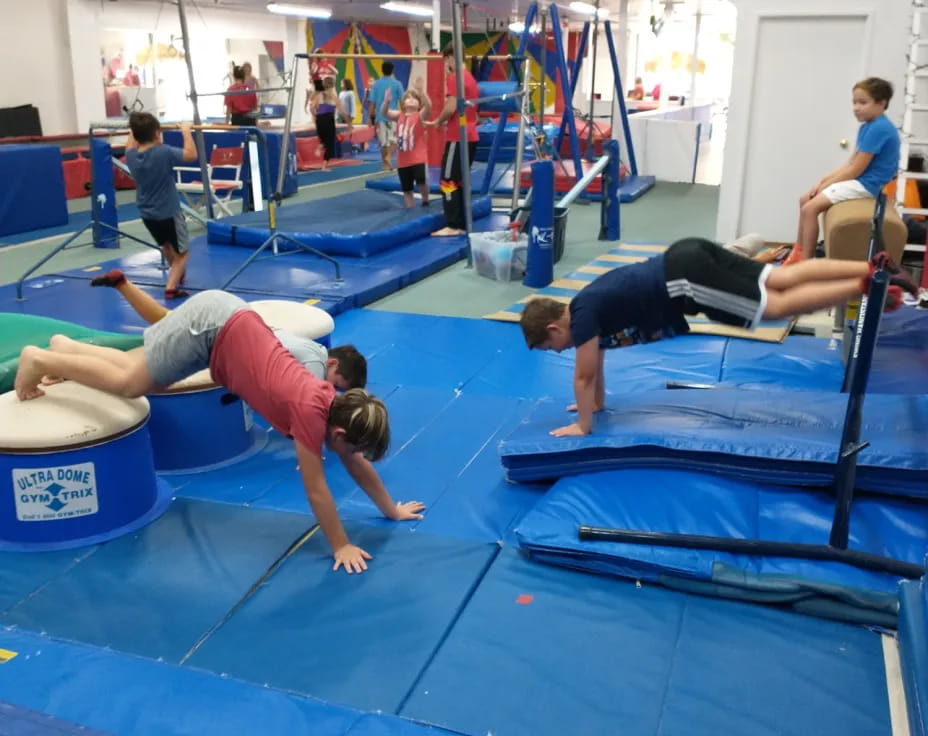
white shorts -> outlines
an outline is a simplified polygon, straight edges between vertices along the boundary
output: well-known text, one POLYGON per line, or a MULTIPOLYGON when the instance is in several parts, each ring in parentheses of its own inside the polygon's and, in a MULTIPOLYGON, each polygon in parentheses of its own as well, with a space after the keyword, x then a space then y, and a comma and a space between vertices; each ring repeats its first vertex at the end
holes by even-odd
POLYGON ((830 185, 821 192, 833 205, 845 201, 863 198, 871 198, 873 195, 857 180, 845 180, 830 185))
POLYGON ((378 141, 381 147, 385 147, 393 145, 397 143, 397 121, 389 120, 387 121, 378 121, 376 124, 376 133, 378 141))

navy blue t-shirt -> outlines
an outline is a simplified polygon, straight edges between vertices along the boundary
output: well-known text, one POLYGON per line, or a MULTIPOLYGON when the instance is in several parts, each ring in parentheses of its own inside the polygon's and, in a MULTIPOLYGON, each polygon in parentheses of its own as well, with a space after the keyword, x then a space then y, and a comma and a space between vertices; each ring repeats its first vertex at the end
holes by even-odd
POLYGON ((666 286, 663 253, 645 261, 617 268, 603 274, 578 293, 570 303, 570 326, 573 343, 577 348, 595 337, 600 337, 600 348, 619 347, 634 343, 647 342, 688 332, 689 328, 680 305, 671 301, 666 286))
POLYGON ((173 218, 181 209, 176 188, 174 167, 183 164, 183 149, 159 144, 140 152, 134 148, 129 150, 126 155, 126 163, 136 183, 137 191, 137 204, 142 218, 152 220, 164 220, 173 218))

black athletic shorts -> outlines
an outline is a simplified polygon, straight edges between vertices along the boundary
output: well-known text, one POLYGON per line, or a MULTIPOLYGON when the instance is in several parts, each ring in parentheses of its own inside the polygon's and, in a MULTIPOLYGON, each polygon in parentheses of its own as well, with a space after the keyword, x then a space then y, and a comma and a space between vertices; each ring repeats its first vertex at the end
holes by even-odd
POLYGON ((411 166, 398 168, 398 173, 402 192, 410 192, 414 190, 414 185, 423 185, 426 181, 426 167, 425 162, 411 166))
POLYGON ((767 297, 765 283, 772 266, 762 264, 727 250, 716 244, 700 238, 687 238, 673 244, 665 253, 665 274, 668 293, 672 300, 679 300, 685 314, 693 315, 703 313, 712 320, 739 327, 752 328, 760 321, 766 308, 767 297))
POLYGON ((179 212, 172 218, 161 220, 155 220, 143 218, 143 222, 154 240, 159 247, 169 245, 179 254, 187 253, 188 247, 188 237, 185 218, 183 212, 179 212))

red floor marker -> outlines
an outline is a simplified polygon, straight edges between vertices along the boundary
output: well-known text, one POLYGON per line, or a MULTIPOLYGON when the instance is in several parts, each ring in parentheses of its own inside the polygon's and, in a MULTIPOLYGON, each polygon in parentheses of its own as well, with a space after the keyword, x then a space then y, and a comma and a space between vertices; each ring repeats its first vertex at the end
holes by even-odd
POLYGON ((520 594, 517 598, 515 602, 520 605, 528 605, 533 602, 534 596, 529 594, 520 594))

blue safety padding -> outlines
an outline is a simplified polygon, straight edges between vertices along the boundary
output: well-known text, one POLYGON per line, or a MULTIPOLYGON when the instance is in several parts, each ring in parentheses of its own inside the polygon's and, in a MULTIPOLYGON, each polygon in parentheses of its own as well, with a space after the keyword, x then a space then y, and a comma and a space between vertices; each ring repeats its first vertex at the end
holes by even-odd
POLYGON ((308 526, 306 517, 215 503, 176 499, 164 517, 135 534, 113 540, 75 566, 67 575, 53 581, 9 611, 1 620, 74 640, 175 662, 225 613, 308 526), (88 615, 61 615, 65 611, 88 611, 88 615))
MULTIPOLYGON (((68 235, 76 232, 91 222, 91 210, 86 210, 70 213, 64 224, 41 228, 17 234, 0 237, 0 247, 48 238, 58 235, 62 235, 62 241, 68 235)), ((118 210, 120 224, 140 218, 136 203, 119 203, 118 210)), ((86 242, 82 239, 76 242, 80 244, 88 244, 92 241, 89 231, 86 235, 86 242)))
MULTIPOLYGON (((721 476, 670 470, 619 470, 560 479, 517 528, 519 543, 545 561, 591 571, 644 579, 695 592, 793 606, 808 612, 819 611, 835 617, 894 625, 897 609, 897 577, 858 569, 849 565, 788 558, 768 558, 702 550, 578 540, 579 525, 648 531, 827 545, 834 508, 834 497, 822 491, 800 490, 728 479, 721 476)), ((928 507, 910 501, 860 496, 854 504, 850 528, 850 548, 909 562, 920 563, 928 549, 928 507)))
POLYGON ((325 171, 319 170, 299 171, 298 176, 299 187, 326 184, 341 180, 357 178, 381 172, 382 168, 382 163, 378 152, 376 160, 368 163, 330 168, 325 171))
POLYGON ((897 311, 883 315, 872 364, 868 385, 868 392, 889 393, 928 393, 928 311, 905 307, 897 311))
MULTIPOLYGON (((278 231, 304 244, 333 255, 366 257, 428 235, 444 225, 444 215, 440 201, 430 202, 428 207, 406 208, 402 198, 391 193, 362 190, 324 199, 281 206, 276 212, 278 231)), ((254 248, 265 242, 270 235, 267 212, 250 212, 210 221, 207 226, 208 240, 211 244, 238 245, 254 248)), ((473 201, 474 219, 484 217, 491 212, 490 198, 480 198, 473 201)))
POLYGON ((810 337, 788 336, 781 344, 750 340, 731 339, 727 344, 721 369, 720 379, 722 383, 763 390, 782 388, 838 392, 841 388, 844 375, 841 342, 810 337))
MULTIPOLYGON (((150 736, 250 736, 257 734, 322 734, 334 736, 441 736, 452 732, 390 715, 367 713, 243 681, 98 648, 65 642, 16 629, 0 630, 0 647, 18 654, 0 667, 0 693, 11 703, 115 735, 150 736)), ((0 731, 8 735, 7 724, 0 713, 0 731)), ((79 733, 94 736, 97 732, 86 730, 79 733)), ((42 731, 43 736, 59 731, 42 731)))
POLYGON ((25 145, 11 144, 0 146, 0 171, 7 172, 0 190, 0 235, 7 235, 62 225, 68 222, 68 215, 60 150, 58 146, 31 144, 25 145))
MULTIPOLYGON (((491 194, 502 195, 512 195, 514 180, 512 169, 503 165, 495 167, 490 190, 491 194)), ((397 192, 402 191, 398 176, 388 176, 368 180, 364 183, 366 188, 380 191, 397 192)), ((476 164, 471 169, 471 182, 472 192, 476 194, 480 192, 486 168, 484 164, 476 164)), ((429 167, 428 172, 430 187, 430 193, 440 195, 441 191, 440 187, 441 173, 439 167, 429 167)), ((521 191, 527 191, 526 187, 521 191)))
POLYGON ((824 733, 861 734, 888 733, 890 724, 879 635, 862 628, 760 607, 683 595, 659 588, 539 566, 504 547, 399 714, 476 734, 532 736, 620 733, 631 736, 661 734, 785 734, 815 736, 824 733))
POLYGON ((84 549, 34 553, 22 552, 5 552, 0 555, 0 615, 48 583, 64 574, 81 560, 95 551, 95 546, 84 549))
POLYGON ((332 553, 321 533, 315 535, 268 579, 252 598, 198 649, 188 661, 191 666, 325 699, 366 709, 395 712, 418 675, 436 649, 495 553, 497 547, 413 533, 401 526, 377 527, 347 524, 349 539, 372 554, 371 570, 362 577, 332 572, 332 553))
POLYGON ((84 726, 72 723, 41 713, 0 701, 0 722, 4 736, 108 736, 102 732, 90 729, 84 726))
POLYGON ((656 182, 656 178, 652 176, 627 176, 620 182, 619 189, 620 202, 625 203, 632 202, 636 200, 652 188, 653 188, 656 182))
MULTIPOLYGON (((708 390, 668 390, 629 395, 594 417, 593 433, 583 437, 555 438, 549 431, 567 423, 562 405, 549 401, 541 402, 532 417, 500 445, 500 453, 511 480, 528 481, 617 468, 648 467, 706 470, 732 477, 793 485, 828 485, 832 482, 846 410, 847 395, 809 391, 794 394, 780 393, 774 403, 767 392, 720 388, 708 390)), ((860 489, 896 495, 928 498, 928 452, 922 439, 928 432, 928 396, 872 395, 866 398, 860 437, 870 443, 857 457, 856 485, 860 489)))
POLYGON ((910 732, 912 736, 928 736, 928 583, 924 577, 919 581, 905 581, 899 587, 900 606, 898 640, 902 673, 908 711, 910 732))

